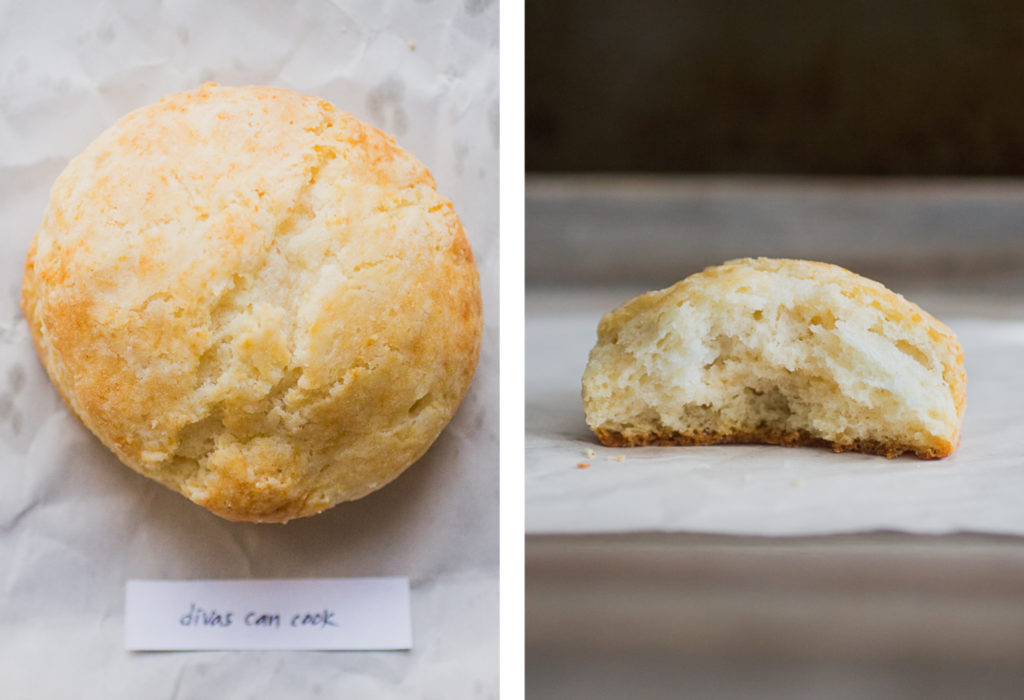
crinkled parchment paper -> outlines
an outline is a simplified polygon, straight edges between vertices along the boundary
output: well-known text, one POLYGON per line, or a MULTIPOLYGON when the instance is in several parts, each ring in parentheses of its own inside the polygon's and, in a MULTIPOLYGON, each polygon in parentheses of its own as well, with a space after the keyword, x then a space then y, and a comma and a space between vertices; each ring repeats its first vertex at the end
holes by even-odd
POLYGON ((0 202, 4 255, 0 261, 0 555, 3 598, 0 613, 0 696, 7 698, 207 697, 224 699, 261 697, 442 698, 496 697, 498 638, 497 304, 498 240, 498 8, 496 0, 227 1, 177 0, 93 3, 4 1, 0 2, 0 202), (426 163, 462 218, 482 272, 486 331, 476 380, 456 418, 425 458, 382 492, 284 527, 225 522, 121 465, 64 407, 36 358, 18 303, 24 253, 42 215, 50 185, 70 158, 122 114, 169 94, 207 81, 230 85, 271 84, 316 94, 391 134, 426 163), (406 575, 412 579, 414 649, 410 652, 276 652, 130 653, 123 651, 123 597, 126 578, 253 578, 381 576, 406 575))
POLYGON ((690 532, 776 536, 814 535, 885 530, 934 534, 962 531, 1024 535, 1024 322, 971 319, 946 319, 964 347, 969 382, 961 448, 950 458, 926 462, 908 456, 894 459, 849 453, 835 454, 826 449, 739 445, 692 447, 611 448, 601 447, 585 424, 580 394, 580 380, 601 314, 569 308, 551 308, 527 316, 526 419, 526 524, 528 533, 601 533, 636 531, 690 532))

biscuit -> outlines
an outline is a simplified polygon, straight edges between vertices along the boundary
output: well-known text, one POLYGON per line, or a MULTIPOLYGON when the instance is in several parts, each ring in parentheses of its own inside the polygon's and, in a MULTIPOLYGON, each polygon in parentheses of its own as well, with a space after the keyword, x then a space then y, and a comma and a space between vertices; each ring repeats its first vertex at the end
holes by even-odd
POLYGON ((454 414, 474 375, 481 342, 481 301, 477 269, 460 221, 423 164, 384 134, 318 98, 269 87, 206 86, 164 98, 123 117, 72 160, 54 184, 45 217, 28 251, 21 302, 40 358, 70 408, 125 464, 228 520, 280 522, 317 513, 339 502, 359 498, 389 483, 425 452, 454 414))
POLYGON ((799 260, 757 258, 733 260, 691 276, 669 288, 641 295, 603 317, 583 378, 583 399, 587 423, 603 444, 614 446, 651 445, 702 445, 733 442, 824 446, 889 456, 910 453, 922 458, 948 457, 959 444, 966 385, 962 348, 951 330, 917 306, 878 283, 833 265, 799 260))

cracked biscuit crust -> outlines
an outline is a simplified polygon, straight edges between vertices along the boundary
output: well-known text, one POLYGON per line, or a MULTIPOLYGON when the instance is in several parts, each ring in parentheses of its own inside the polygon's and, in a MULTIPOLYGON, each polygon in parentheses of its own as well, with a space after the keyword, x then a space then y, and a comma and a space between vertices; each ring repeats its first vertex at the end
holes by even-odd
POLYGON ((315 514, 339 502, 359 498, 388 483, 423 454, 451 418, 471 382, 480 349, 481 307, 478 273, 460 221, 424 166, 387 136, 320 99, 270 87, 225 88, 209 84, 127 114, 70 163, 54 185, 45 218, 28 252, 21 303, 43 364, 72 410, 123 462, 221 516, 235 520, 277 522, 315 514))

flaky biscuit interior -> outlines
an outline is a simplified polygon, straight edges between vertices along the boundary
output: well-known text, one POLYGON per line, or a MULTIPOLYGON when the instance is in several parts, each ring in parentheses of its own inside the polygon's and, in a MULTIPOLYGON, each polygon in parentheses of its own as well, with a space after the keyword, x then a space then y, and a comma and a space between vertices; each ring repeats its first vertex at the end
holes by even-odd
POLYGON ((689 277, 669 288, 640 295, 602 318, 583 380, 583 398, 588 426, 607 445, 657 445, 756 442, 786 445, 819 445, 893 456, 907 452, 929 459, 950 455, 959 444, 966 385, 962 347, 947 326, 884 286, 834 265, 798 260, 758 258, 734 260, 689 277))

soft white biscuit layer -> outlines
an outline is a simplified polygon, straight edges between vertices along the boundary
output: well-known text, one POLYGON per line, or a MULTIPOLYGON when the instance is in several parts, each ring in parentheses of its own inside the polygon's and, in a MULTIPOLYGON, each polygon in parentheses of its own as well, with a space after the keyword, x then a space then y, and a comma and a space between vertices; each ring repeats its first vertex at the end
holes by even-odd
POLYGON ((951 330, 915 305, 877 283, 835 266, 805 261, 760 258, 731 261, 688 278, 670 288, 642 295, 603 317, 582 383, 587 423, 607 444, 708 444, 716 442, 764 442, 782 444, 827 444, 838 450, 852 449, 889 455, 911 452, 923 457, 948 456, 958 446, 966 380, 961 347, 951 330))

